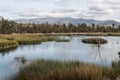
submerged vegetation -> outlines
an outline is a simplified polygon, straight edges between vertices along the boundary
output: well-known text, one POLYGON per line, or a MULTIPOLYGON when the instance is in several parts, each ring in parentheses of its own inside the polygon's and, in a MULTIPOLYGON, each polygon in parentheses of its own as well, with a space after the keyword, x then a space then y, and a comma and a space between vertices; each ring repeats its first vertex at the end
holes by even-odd
POLYGON ((94 65, 90 64, 86 64, 78 62, 67 62, 51 61, 40 60, 33 62, 29 65, 23 68, 21 68, 20 72, 11 79, 14 80, 116 80, 119 76, 120 72, 114 68, 107 68, 101 67, 94 65))
POLYGON ((103 44, 107 43, 107 40, 100 38, 85 38, 87 39, 82 39, 83 44, 84 43, 95 44, 103 44))

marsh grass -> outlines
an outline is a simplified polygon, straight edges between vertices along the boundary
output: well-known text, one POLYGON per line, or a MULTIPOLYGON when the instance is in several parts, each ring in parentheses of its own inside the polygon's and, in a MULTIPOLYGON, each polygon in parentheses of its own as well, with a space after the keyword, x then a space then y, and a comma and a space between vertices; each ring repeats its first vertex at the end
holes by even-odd
POLYGON ((22 37, 24 38, 20 37, 17 37, 16 40, 17 42, 18 40, 19 44, 35 44, 48 41, 53 41, 55 37, 51 36, 43 36, 45 37, 41 36, 43 37, 22 37))
POLYGON ((82 63, 75 61, 77 62, 66 62, 52 61, 46 60, 48 61, 42 60, 38 60, 33 62, 29 65, 23 68, 21 68, 19 73, 13 77, 12 76, 12 80, 116 80, 116 79, 119 75, 115 69, 111 68, 106 68, 100 67, 96 65, 82 63))
POLYGON ((70 40, 63 39, 59 39, 55 36, 47 35, 31 34, 1 34, 0 37, 0 51, 3 51, 11 49, 17 47, 19 45, 24 45, 35 44, 39 44, 43 42, 51 41, 62 42, 67 42, 70 40))
POLYGON ((107 40, 100 38, 84 38, 86 39, 82 39, 83 44, 84 43, 95 44, 103 44, 107 43, 107 40))
POLYGON ((55 39, 55 42, 70 42, 70 40, 68 39, 55 39))
POLYGON ((0 39, 0 51, 2 51, 12 49, 18 47, 18 42, 13 40, 0 39))

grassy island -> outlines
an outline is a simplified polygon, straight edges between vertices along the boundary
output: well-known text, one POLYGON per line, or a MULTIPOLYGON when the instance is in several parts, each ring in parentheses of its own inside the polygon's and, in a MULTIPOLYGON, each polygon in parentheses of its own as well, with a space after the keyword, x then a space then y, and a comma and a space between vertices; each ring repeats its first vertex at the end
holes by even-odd
POLYGON ((84 38, 86 39, 82 39, 83 44, 84 43, 95 44, 103 44, 107 43, 107 40, 100 38, 84 38))

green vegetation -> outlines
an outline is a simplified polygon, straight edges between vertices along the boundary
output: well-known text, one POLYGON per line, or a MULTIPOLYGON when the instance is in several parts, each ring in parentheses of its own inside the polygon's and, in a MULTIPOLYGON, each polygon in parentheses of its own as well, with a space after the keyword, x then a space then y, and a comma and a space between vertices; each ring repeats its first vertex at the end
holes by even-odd
POLYGON ((11 79, 14 80, 116 80, 116 78, 118 78, 120 74, 117 69, 113 68, 107 68, 101 67, 94 65, 90 64, 86 64, 78 62, 66 62, 52 61, 38 60, 33 62, 29 65, 23 68, 21 68, 20 72, 11 79))
POLYGON ((30 37, 26 36, 27 37, 19 36, 21 37, 17 37, 16 40, 17 42, 18 40, 19 44, 35 44, 48 41, 54 41, 56 38, 53 36, 28 36, 30 37), (23 37, 23 38, 22 39, 22 37, 23 37))
POLYGON ((67 39, 55 39, 56 42, 69 42, 71 40, 67 39))
POLYGON ((83 32, 81 33, 88 32, 108 32, 106 33, 111 32, 120 32, 120 26, 115 26, 115 23, 113 26, 111 23, 111 26, 102 26, 94 24, 93 24, 90 26, 88 26, 88 25, 84 23, 76 25, 69 23, 68 25, 64 24, 51 24, 47 23, 41 24, 33 24, 35 23, 31 24, 29 23, 27 24, 17 23, 13 21, 10 21, 2 19, 0 22, 0 32, 1 34, 5 34, 20 33, 78 33, 83 32))
POLYGON ((0 51, 3 51, 11 49, 18 47, 18 42, 13 40, 0 39, 0 51))
POLYGON ((107 43, 107 40, 100 38, 85 38, 87 39, 82 39, 83 44, 84 43, 95 44, 103 44, 107 43))
POLYGON ((5 35, 1 34, 0 37, 0 51, 3 51, 15 48, 19 45, 25 45, 34 44, 38 44, 42 42, 50 41, 63 42, 67 42, 71 40, 65 39, 59 39, 56 37, 51 35, 50 37, 50 35, 46 35, 34 34, 3 34, 5 35))

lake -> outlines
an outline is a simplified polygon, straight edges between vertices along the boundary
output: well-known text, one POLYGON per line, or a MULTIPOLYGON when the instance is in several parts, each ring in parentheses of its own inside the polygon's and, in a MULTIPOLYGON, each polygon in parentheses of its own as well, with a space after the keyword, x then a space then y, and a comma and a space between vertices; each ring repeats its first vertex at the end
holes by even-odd
POLYGON ((0 55, 0 80, 4 80, 11 75, 11 76, 19 71, 19 68, 34 60, 42 59, 51 60, 68 61, 81 61, 86 63, 90 63, 97 64, 103 66, 111 66, 112 61, 116 61, 119 60, 118 52, 120 51, 120 37, 114 37, 110 36, 106 37, 101 37, 103 38, 109 41, 108 42, 107 44, 102 44, 99 49, 97 45, 89 44, 85 44, 80 41, 84 38, 88 38, 93 36, 59 36, 59 38, 69 39, 72 41, 68 42, 53 42, 55 41, 48 42, 44 42, 40 44, 32 45, 22 45, 20 46, 16 49, 9 51, 5 52, 1 52, 0 55), (21 56, 25 56, 26 60, 27 58, 27 62, 26 64, 21 62, 17 60, 15 60, 15 57, 23 57, 21 56))

